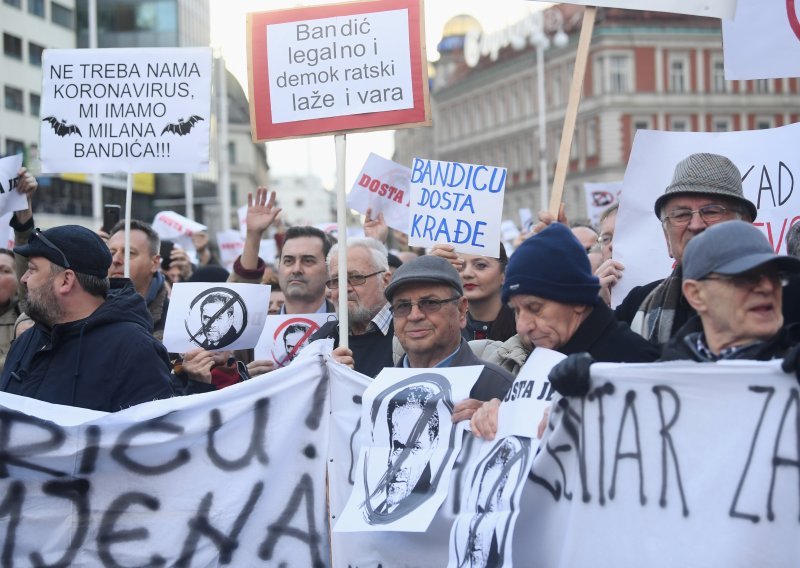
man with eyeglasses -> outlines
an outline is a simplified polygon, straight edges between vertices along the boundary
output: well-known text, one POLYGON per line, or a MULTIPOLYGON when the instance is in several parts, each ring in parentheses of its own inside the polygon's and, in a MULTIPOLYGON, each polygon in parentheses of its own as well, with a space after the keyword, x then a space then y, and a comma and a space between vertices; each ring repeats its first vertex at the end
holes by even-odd
POLYGON ((37 323, 13 342, 0 379, 0 390, 48 402, 108 412, 113 412, 144 402, 172 396, 170 384, 170 365, 166 350, 151 334, 152 323, 143 298, 137 293, 129 280, 118 281, 121 287, 109 290, 108 272, 112 259, 109 249, 97 234, 81 226, 67 225, 33 233, 27 245, 15 247, 14 253, 27 258, 27 270, 21 280, 29 292, 22 308, 37 323))
MULTIPOLYGON (((333 354, 336 359, 344 364, 351 364, 356 371, 373 378, 385 367, 394 365, 393 356, 393 346, 394 330, 390 308, 384 294, 385 289, 391 278, 389 268, 387 251, 384 245, 375 239, 367 237, 347 240, 347 263, 348 273, 346 291, 348 300, 349 348, 337 346, 333 354)), ((327 287, 331 289, 333 302, 337 306, 342 287, 337 279, 339 250, 337 245, 333 245, 328 256, 328 271, 331 277, 327 282, 327 287)), ((339 337, 338 322, 332 321, 323 325, 310 339, 333 338, 338 345, 339 337)))
POLYGON ((471 392, 470 399, 457 403, 453 417, 454 421, 470 418, 483 401, 503 397, 513 382, 513 375, 500 367, 477 358, 461 335, 461 330, 466 323, 467 301, 464 297, 459 273, 448 261, 441 257, 426 255, 404 264, 396 270, 384 293, 393 312, 395 334, 406 353, 397 365, 412 368, 454 367, 474 365, 485 365, 471 392))
MULTIPOLYGON (((756 206, 744 197, 740 171, 728 158, 716 154, 698 153, 689 156, 677 164, 671 183, 655 202, 654 211, 661 222, 670 255, 677 263, 672 274, 665 279, 634 288, 615 310, 617 319, 628 323, 633 330, 655 345, 664 345, 695 312, 681 293, 683 253, 689 241, 716 223, 737 219, 752 222, 757 216, 756 206)), ((616 282, 601 270, 597 274, 604 286, 609 286, 616 282)), ((622 276, 618 267, 605 265, 618 278, 622 276)))

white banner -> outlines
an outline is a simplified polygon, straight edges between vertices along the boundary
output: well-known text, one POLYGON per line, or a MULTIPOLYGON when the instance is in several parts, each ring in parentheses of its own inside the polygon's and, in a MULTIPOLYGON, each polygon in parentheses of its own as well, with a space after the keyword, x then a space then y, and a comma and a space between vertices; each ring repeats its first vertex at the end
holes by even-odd
POLYGON ((0 392, 0 416, 4 445, 0 468, 0 530, 4 566, 282 566, 298 567, 328 565, 325 460, 328 433, 325 366, 318 353, 287 368, 213 393, 156 401, 111 414, 59 406, 0 392))
POLYGON ((452 244, 457 252, 482 255, 498 258, 501 238, 501 221, 507 173, 506 168, 415 158, 412 166, 409 245, 414 246, 430 247, 438 243, 452 244))
POLYGON ((211 48, 132 48, 127 49, 45 49, 42 62, 43 78, 41 105, 41 164, 44 173, 76 172, 177 173, 208 170, 209 152, 211 72, 211 48))
POLYGON ((587 216, 593 225, 598 226, 603 212, 610 207, 619 202, 619 198, 622 190, 623 184, 622 180, 613 182, 595 183, 585 183, 584 186, 587 210, 587 216))
POLYGON ((726 80, 741 80, 792 77, 800 77, 800 2, 795 0, 738 0, 736 16, 732 22, 723 22, 723 39, 725 76, 726 80))
POLYGON ((23 210, 27 208, 27 197, 19 193, 16 189, 20 179, 18 173, 22 165, 23 158, 22 154, 9 156, 4 158, 0 158, 0 215, 9 214, 19 210, 23 210))
POLYGON ((570 3, 574 4, 594 6, 663 12, 668 12, 728 19, 733 19, 736 9, 737 0, 648 0, 644 2, 637 0, 571 0, 570 3))
POLYGON ((763 231, 777 253, 785 254, 787 229, 800 219, 800 191, 794 195, 795 184, 800 185, 800 156, 795 150, 800 144, 800 123, 773 129, 717 133, 637 131, 624 179, 623 199, 620 204, 614 237, 614 258, 626 264, 623 277, 612 290, 612 304, 620 303, 632 288, 667 276, 672 271, 673 261, 669 255, 661 224, 654 211, 654 203, 671 182, 676 164, 694 152, 707 152, 724 155, 733 161, 739 169, 743 178, 744 195, 758 207, 758 215, 754 224, 763 231))
POLYGON ((408 234, 409 230, 410 179, 411 175, 411 169, 370 152, 370 154, 347 197, 347 206, 365 215, 370 208, 374 218, 379 213, 384 213, 384 219, 387 225, 404 233, 408 234))

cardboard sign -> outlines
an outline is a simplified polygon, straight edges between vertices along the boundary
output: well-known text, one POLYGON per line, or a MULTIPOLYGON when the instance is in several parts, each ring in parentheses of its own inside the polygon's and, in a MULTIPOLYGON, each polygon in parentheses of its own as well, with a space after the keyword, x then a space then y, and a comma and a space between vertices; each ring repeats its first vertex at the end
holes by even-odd
POLYGON ((728 19, 733 19, 736 9, 737 0, 649 0, 645 2, 638 0, 571 0, 570 3, 582 5, 663 12, 668 12, 728 19))
POLYGON ((267 317, 270 287, 260 284, 175 283, 173 287, 165 326, 163 343, 170 352, 182 353, 199 348, 211 351, 247 349, 255 347, 267 317))
POLYGON ((259 141, 346 131, 384 128, 392 126, 430 123, 430 116, 421 0, 382 0, 328 5, 248 14, 248 60, 251 121, 253 125, 253 141, 259 141))
POLYGON ((673 261, 669 255, 661 224, 653 209, 656 200, 671 182, 676 164, 694 152, 707 152, 724 155, 733 161, 741 172, 745 197, 757 206, 758 214, 754 224, 762 230, 778 254, 786 254, 786 236, 790 227, 800 220, 800 192, 796 186, 800 183, 800 157, 794 149, 800 145, 800 123, 773 129, 716 133, 637 131, 625 176, 623 190, 614 237, 614 258, 626 264, 624 274, 612 291, 612 304, 617 305, 634 286, 642 285, 667 276, 672 271, 673 261))
POLYGON ((602 213, 610 207, 618 203, 623 185, 623 181, 614 181, 616 182, 596 183, 585 183, 584 186, 587 210, 587 215, 593 225, 598 226, 602 213))
POLYGON ((507 172, 505 168, 415 158, 412 168, 409 245, 428 247, 438 243, 452 244, 457 252, 498 257, 501 238, 501 220, 507 172))
POLYGON ((27 209, 27 197, 19 193, 16 189, 20 180, 18 173, 22 165, 23 158, 22 154, 9 156, 4 158, 0 158, 0 215, 10 214, 15 211, 27 209))
POLYGON ((792 77, 800 77, 800 2, 793 0, 775 0, 767 2, 762 0, 738 0, 736 16, 732 22, 723 22, 723 38, 725 79, 730 80, 741 80, 792 77))
POLYGON ((374 217, 383 212, 386 225, 407 234, 409 229, 410 182, 411 169, 370 152, 364 165, 347 197, 347 206, 365 215, 370 208, 374 217))
POLYGON ((128 49, 45 49, 42 60, 43 78, 41 108, 41 164, 44 173, 73 172, 87 173, 124 172, 177 173, 207 171, 209 158, 211 70, 211 48, 132 48, 128 49))
POLYGON ((269 360, 274 362, 276 368, 288 366, 309 343, 309 339, 327 321, 336 320, 335 314, 321 313, 323 314, 293 314, 269 315, 266 320, 254 351, 255 360, 269 360))

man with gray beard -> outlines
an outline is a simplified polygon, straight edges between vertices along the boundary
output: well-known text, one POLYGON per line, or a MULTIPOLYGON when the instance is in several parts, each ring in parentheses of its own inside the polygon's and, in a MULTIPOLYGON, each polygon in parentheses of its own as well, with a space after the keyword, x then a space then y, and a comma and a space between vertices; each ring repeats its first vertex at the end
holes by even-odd
MULTIPOLYGON (((337 348, 334 354, 341 363, 352 362, 355 370, 373 378, 385 367, 393 367, 392 348, 394 333, 391 310, 383 292, 391 277, 389 270, 387 250, 379 241, 371 238, 348 239, 347 254, 348 277, 346 285, 348 300, 349 338, 349 349, 337 348)), ((338 272, 338 245, 334 245, 328 255, 328 270, 332 277, 326 284, 332 291, 333 304, 337 306, 341 286, 335 276, 338 272)), ((311 341, 323 338, 334 338, 338 346, 338 322, 327 322, 311 337, 311 341)))

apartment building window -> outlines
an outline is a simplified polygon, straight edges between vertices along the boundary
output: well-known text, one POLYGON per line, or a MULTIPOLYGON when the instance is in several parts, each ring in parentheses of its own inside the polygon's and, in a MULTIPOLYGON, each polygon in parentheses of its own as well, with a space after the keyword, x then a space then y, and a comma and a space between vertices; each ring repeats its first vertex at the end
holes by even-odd
POLYGON ((755 124, 755 129, 768 129, 773 128, 774 124, 772 117, 758 116, 760 117, 756 117, 755 124))
POLYGON ((727 92, 727 85, 724 74, 724 61, 718 58, 712 61, 712 90, 716 93, 722 93, 727 92))
POLYGON ((41 99, 40 95, 35 93, 29 93, 29 111, 31 115, 38 117, 40 113, 40 109, 41 99))
POLYGON ((5 108, 13 111, 24 112, 23 95, 23 91, 13 87, 5 86, 4 94, 5 96, 5 108))
POLYGON ((12 6, 17 8, 21 8, 21 0, 3 0, 4 4, 12 6))
POLYGON ((766 94, 771 92, 770 85, 770 79, 760 79, 755 81, 755 92, 761 94, 766 94))
POLYGON ((45 0, 28 0, 28 13, 44 18, 45 16, 45 0))
POLYGON ((72 10, 56 2, 51 2, 51 19, 53 23, 70 29, 74 29, 74 14, 72 10))
POLYGON ((36 44, 32 42, 28 42, 28 59, 30 64, 38 66, 41 65, 43 52, 45 48, 43 46, 36 44))
POLYGON ((688 117, 671 117, 670 119, 669 130, 676 132, 685 132, 689 131, 689 127, 690 121, 688 117))
POLYGON ((24 142, 15 139, 7 138, 6 141, 6 155, 15 155, 24 153, 25 146, 24 142))
POLYGON ((731 128, 732 120, 728 117, 714 117, 712 125, 712 132, 726 132, 731 131, 732 127, 731 128))
POLYGON ((603 81, 604 73, 603 69, 604 61, 603 57, 594 57, 592 73, 593 71, 592 91, 593 95, 597 96, 602 94, 604 90, 603 87, 603 81))
POLYGON ((687 54, 672 54, 669 58, 669 91, 676 93, 684 93, 689 91, 689 59, 687 54))
POLYGON ((598 151, 598 128, 597 119, 591 119, 587 121, 586 130, 586 153, 587 157, 593 157, 597 155, 598 151))
POLYGON ((22 40, 18 37, 7 33, 3 33, 3 40, 4 54, 9 57, 21 60, 22 58, 22 40))
POLYGON ((612 55, 609 59, 609 91, 612 93, 625 93, 630 91, 632 83, 631 58, 626 55, 612 55))

